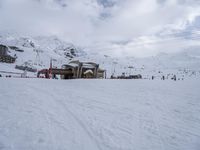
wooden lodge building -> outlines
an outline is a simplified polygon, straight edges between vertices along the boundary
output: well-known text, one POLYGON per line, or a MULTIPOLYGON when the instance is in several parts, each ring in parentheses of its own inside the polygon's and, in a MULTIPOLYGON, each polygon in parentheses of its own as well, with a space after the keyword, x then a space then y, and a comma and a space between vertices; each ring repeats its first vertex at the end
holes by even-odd
POLYGON ((37 76, 40 77, 40 74, 44 74, 45 76, 45 78, 50 78, 51 74, 52 76, 52 78, 56 78, 56 75, 60 75, 61 79, 71 79, 88 78, 106 78, 106 70, 101 69, 99 68, 99 64, 97 64, 93 62, 81 62, 77 60, 78 61, 72 61, 67 64, 62 65, 62 67, 61 69, 55 68, 44 69, 40 71, 39 71, 37 76))

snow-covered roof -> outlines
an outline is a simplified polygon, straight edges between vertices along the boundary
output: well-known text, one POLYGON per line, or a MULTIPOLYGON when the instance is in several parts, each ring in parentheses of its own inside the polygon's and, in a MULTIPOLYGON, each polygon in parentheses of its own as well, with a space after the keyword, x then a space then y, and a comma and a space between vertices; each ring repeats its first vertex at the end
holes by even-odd
POLYGON ((79 65, 75 63, 71 63, 67 65, 70 65, 68 66, 76 67, 79 65))
POLYGON ((64 67, 70 67, 74 68, 78 66, 79 65, 75 64, 71 63, 73 64, 65 64, 61 66, 64 67))
POLYGON ((86 70, 84 73, 84 74, 88 74, 89 73, 93 74, 93 71, 89 69, 90 70, 86 70))

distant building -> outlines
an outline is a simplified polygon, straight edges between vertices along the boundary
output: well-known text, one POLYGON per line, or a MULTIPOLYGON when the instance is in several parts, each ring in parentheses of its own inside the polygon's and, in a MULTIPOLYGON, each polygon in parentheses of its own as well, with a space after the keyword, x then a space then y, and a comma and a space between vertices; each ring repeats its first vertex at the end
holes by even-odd
POLYGON ((93 62, 84 62, 76 61, 73 61, 69 62, 69 63, 62 66, 62 69, 68 70, 71 73, 64 75, 61 76, 62 79, 77 78, 105 78, 106 71, 102 69, 99 68, 99 64, 97 64, 93 62))
POLYGON ((62 68, 60 69, 56 68, 44 69, 38 72, 38 77, 40 77, 40 74, 44 74, 46 78, 47 78, 51 77, 49 76, 51 73, 54 78, 56 75, 60 75, 61 77, 61 79, 70 79, 87 78, 105 78, 106 76, 106 70, 100 69, 98 64, 91 62, 81 62, 77 60, 78 61, 72 61, 67 64, 62 65, 62 68))
POLYGON ((7 55, 8 48, 6 46, 2 45, 0 45, 0 56, 4 56, 7 55))
POLYGON ((8 47, 4 45, 0 45, 0 62, 10 63, 14 63, 16 59, 16 58, 9 55, 8 54, 8 47))

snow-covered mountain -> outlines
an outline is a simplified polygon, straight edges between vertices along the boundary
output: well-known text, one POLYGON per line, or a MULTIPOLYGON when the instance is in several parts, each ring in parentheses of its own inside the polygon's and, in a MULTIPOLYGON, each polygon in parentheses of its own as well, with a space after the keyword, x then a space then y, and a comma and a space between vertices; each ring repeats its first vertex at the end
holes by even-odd
POLYGON ((23 65, 25 64, 37 69, 48 68, 50 63, 50 59, 53 59, 53 65, 58 68, 67 63, 71 60, 92 61, 100 64, 101 68, 106 69, 109 77, 111 74, 120 75, 124 72, 124 73, 128 74, 148 74, 154 70, 158 71, 159 70, 172 70, 170 69, 182 70, 187 69, 199 71, 200 61, 200 54, 199 47, 193 47, 189 48, 177 53, 170 54, 164 53, 160 53, 159 55, 145 58, 126 57, 122 56, 119 58, 115 58, 111 56, 97 52, 88 50, 86 52, 84 49, 62 40, 55 36, 45 37, 24 37, 13 34, 4 33, 0 35, 0 44, 7 46, 8 48, 9 55, 17 57, 15 64, 10 64, 0 63, 0 70, 14 70, 16 65, 23 65))
MULTIPOLYGON (((75 57, 83 56, 85 55, 84 51, 70 43, 65 42, 53 36, 49 37, 19 37, 15 35, 5 34, 7 35, 4 35, 0 36, 0 44, 8 47, 8 54, 12 56, 17 56, 16 60, 15 65, 21 65, 27 62, 37 69, 48 67, 50 62, 50 59, 53 59, 56 66, 59 67, 64 63, 66 63, 70 60, 75 57)), ((14 65, 10 65, 11 68, 14 65)))

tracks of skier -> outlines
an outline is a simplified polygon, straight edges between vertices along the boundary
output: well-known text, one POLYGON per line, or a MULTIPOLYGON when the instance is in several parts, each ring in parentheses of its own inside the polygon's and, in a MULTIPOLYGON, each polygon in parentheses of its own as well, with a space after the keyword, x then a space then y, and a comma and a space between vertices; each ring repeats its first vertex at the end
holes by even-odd
POLYGON ((94 134, 92 130, 93 129, 89 130, 84 123, 80 120, 78 116, 77 116, 69 109, 64 102, 56 97, 53 93, 49 93, 49 92, 45 90, 40 88, 41 89, 37 89, 39 88, 31 85, 30 87, 34 89, 36 92, 40 91, 40 92, 42 91, 43 93, 47 93, 42 95, 48 95, 52 97, 52 99, 55 103, 59 103, 59 104, 63 109, 67 111, 67 116, 71 116, 72 119, 77 123, 79 127, 83 129, 83 130, 92 142, 93 143, 95 144, 98 150, 102 150, 101 146, 100 145, 94 136, 94 134))

